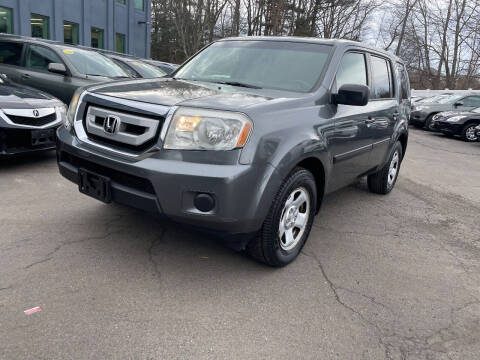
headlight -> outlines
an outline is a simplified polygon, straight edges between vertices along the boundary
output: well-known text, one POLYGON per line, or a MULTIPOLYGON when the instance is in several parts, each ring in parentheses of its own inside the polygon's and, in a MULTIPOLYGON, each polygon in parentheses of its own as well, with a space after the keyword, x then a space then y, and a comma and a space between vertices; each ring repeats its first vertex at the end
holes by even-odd
POLYGON ((66 105, 62 105, 64 104, 55 107, 55 109, 56 113, 60 115, 60 117, 64 123, 66 118, 67 109, 66 105))
POLYGON ((73 127, 74 118, 81 94, 83 93, 83 89, 79 88, 75 92, 70 103, 66 117, 65 124, 64 124, 66 129, 69 130, 73 127))
POLYGON ((448 122, 456 122, 461 120, 465 118, 465 116, 453 116, 455 117, 451 117, 445 120, 448 122))
POLYGON ((165 138, 164 149, 170 149, 195 150, 230 150, 243 147, 248 139, 253 126, 248 117, 243 114, 225 111, 208 110, 191 108, 179 108, 174 115, 165 138))

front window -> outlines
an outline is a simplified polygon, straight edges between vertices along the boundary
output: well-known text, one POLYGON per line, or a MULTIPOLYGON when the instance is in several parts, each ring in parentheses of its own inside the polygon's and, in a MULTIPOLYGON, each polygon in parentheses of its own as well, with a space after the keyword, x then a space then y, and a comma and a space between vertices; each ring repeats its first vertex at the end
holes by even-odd
POLYGON ((283 90, 299 92, 309 92, 314 88, 319 79, 326 64, 331 48, 326 45, 296 42, 272 41, 259 41, 242 40, 240 41, 223 41, 212 44, 196 56, 178 71, 175 77, 180 79, 218 83, 242 84, 253 87, 283 90))
POLYGON ((344 54, 335 78, 335 92, 342 86, 346 84, 367 85, 367 76, 365 56, 363 53, 349 52, 344 54))
POLYGON ((31 16, 31 29, 32 37, 45 39, 49 39, 50 36, 49 31, 49 18, 48 16, 44 16, 32 13, 31 16))
POLYGON ((103 76, 115 78, 116 77, 126 77, 127 75, 121 68, 108 58, 96 52, 74 48, 65 47, 62 51, 65 57, 79 73, 92 76, 103 76))
POLYGON ((128 64, 137 72, 144 78, 153 78, 162 77, 166 75, 166 72, 165 72, 158 68, 146 63, 140 61, 134 60, 136 61, 128 61, 128 64))
POLYGON ((64 43, 74 45, 78 45, 79 43, 79 25, 76 23, 65 21, 64 22, 64 43))
POLYGON ((42 46, 34 45, 29 45, 26 57, 25 64, 26 67, 31 69, 43 71, 48 71, 48 65, 51 63, 62 63, 62 62, 56 53, 42 46))
POLYGON ((93 48, 104 49, 104 31, 101 29, 92 27, 91 32, 91 45, 93 48))
POLYGON ((0 33, 6 33, 11 34, 14 32, 13 31, 12 10, 8 8, 2 7, 0 7, 0 33))

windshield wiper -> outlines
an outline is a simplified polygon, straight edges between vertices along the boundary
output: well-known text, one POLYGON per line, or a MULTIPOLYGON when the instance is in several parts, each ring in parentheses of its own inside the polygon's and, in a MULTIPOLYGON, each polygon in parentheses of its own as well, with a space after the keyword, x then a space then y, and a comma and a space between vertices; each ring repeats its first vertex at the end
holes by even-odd
POLYGON ((262 87, 250 84, 234 81, 211 81, 214 83, 222 84, 227 85, 241 87, 249 88, 254 89, 262 89, 262 87))

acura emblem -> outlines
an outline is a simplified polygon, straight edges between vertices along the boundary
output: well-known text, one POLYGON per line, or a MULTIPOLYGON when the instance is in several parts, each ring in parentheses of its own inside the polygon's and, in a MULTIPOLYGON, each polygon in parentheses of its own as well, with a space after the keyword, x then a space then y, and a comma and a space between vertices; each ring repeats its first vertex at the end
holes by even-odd
POLYGON ((111 115, 110 115, 105 118, 103 126, 104 132, 108 134, 115 134, 118 128, 120 121, 119 117, 111 115))
POLYGON ((36 109, 32 111, 34 112, 33 113, 34 117, 39 117, 40 115, 39 111, 36 109))

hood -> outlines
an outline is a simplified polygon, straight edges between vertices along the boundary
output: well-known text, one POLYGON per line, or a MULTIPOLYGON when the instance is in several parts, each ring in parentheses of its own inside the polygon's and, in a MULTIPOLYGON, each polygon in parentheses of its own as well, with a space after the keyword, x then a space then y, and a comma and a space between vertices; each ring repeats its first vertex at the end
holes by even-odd
POLYGON ((50 95, 35 89, 21 85, 8 81, 3 80, 3 83, 0 83, 0 108, 15 108, 19 109, 30 108, 40 108, 62 104, 59 100, 50 95))
POLYGON ((445 111, 447 112, 442 112, 438 114, 438 116, 437 120, 443 120, 458 116, 473 118, 480 118, 480 114, 478 113, 471 112, 465 111, 445 111))
POLYGON ((283 97, 298 97, 298 94, 293 95, 292 93, 274 90, 258 89, 249 89, 226 85, 169 79, 151 79, 127 81, 118 82, 99 86, 94 86, 88 89, 91 93, 105 95, 127 100, 133 100, 147 103, 170 106, 179 105, 223 109, 232 109, 236 110, 247 107, 260 104, 283 97))

